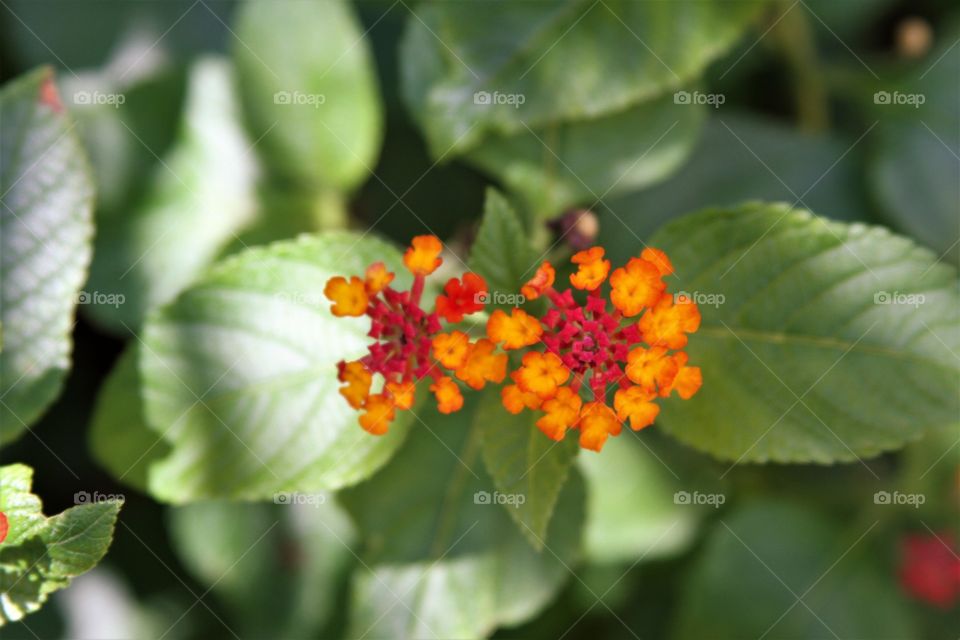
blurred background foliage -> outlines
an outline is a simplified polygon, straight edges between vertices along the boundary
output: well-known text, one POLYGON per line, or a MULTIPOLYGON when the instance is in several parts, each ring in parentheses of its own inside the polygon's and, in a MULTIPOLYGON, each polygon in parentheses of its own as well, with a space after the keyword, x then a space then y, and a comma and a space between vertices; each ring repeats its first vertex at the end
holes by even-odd
MULTIPOLYGON (((35 469, 34 488, 52 514, 72 505, 79 489, 127 496, 108 558, 25 623, 4 628, 4 638, 361 637, 492 635, 507 638, 689 638, 786 637, 955 638, 959 609, 940 609, 910 597, 897 580, 904 537, 939 533, 957 544, 960 460, 956 427, 930 433, 901 451, 836 465, 729 465, 651 430, 612 440, 603 453, 566 460, 544 551, 516 532, 515 514, 485 512, 468 548, 441 566, 428 537, 449 516, 448 542, 467 532, 475 505, 437 514, 449 483, 480 490, 491 480, 467 477, 443 448, 460 451, 473 408, 455 419, 428 415, 443 439, 416 430, 363 450, 375 478, 313 506, 215 500, 187 455, 151 482, 147 466, 190 438, 155 441, 148 418, 177 416, 193 399, 162 400, 149 365, 136 367, 145 317, 198 281, 187 297, 255 282, 260 266, 243 263, 243 250, 305 233, 350 228, 404 244, 415 234, 436 233, 458 252, 474 242, 490 185, 507 193, 534 248, 570 252, 557 220, 571 211, 592 210, 600 223, 597 238, 614 262, 623 262, 667 223, 691 212, 754 200, 783 201, 840 222, 880 224, 917 241, 952 266, 959 257, 960 14, 949 0, 829 0, 660 3, 332 1, 233 2, 226 0, 3 0, 0 10, 0 73, 5 83, 40 65, 51 64, 93 169, 97 192, 93 257, 85 290, 123 294, 126 302, 82 305, 73 334, 73 365, 60 395, 31 430, 0 452, 3 463, 24 462, 35 469), (473 95, 486 88, 525 96, 524 110, 481 109, 473 95), (924 109, 886 109, 873 95, 894 90, 925 95, 924 109), (289 108, 263 96, 294 92, 324 96, 323 111, 289 108), (873 495, 894 488, 927 496, 920 508, 876 505, 873 495), (674 90, 725 96, 719 107, 676 104, 674 90), (676 492, 724 495, 720 508, 677 504, 676 492), (430 584, 408 610, 392 601, 430 570, 430 584), (238 272, 206 275, 210 263, 239 253, 238 272), (124 95, 124 104, 90 104, 76 98, 97 93, 124 95)), ((321 268, 355 272, 381 250, 333 235, 321 268)), ((163 341, 192 311, 180 301, 159 314, 146 342, 173 358, 196 346, 163 341)), ((270 500, 269 482, 252 476, 218 497, 270 500)), ((180 375, 216 386, 215 376, 186 365, 180 375)), ((328 357, 316 340, 304 338, 299 348, 328 357)), ((360 479, 344 475, 321 483, 335 489, 360 479)), ((278 422, 294 420, 293 408, 271 415, 278 422)), ((324 326, 303 322, 302 331, 320 333, 324 326)), ((251 310, 239 305, 222 312, 242 316, 251 310)), ((716 431, 705 419, 694 430, 716 431)), ((724 424, 747 419, 733 412, 724 424)))

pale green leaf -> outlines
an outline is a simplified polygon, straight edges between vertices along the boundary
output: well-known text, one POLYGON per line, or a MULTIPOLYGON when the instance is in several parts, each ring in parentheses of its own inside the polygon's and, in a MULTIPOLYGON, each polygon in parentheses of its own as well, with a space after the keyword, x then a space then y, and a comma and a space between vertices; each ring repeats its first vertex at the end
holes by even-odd
POLYGON ((149 466, 169 453, 170 446, 161 435, 150 429, 145 422, 141 392, 141 382, 138 365, 139 350, 136 344, 130 344, 120 356, 101 387, 94 410, 89 433, 89 445, 94 458, 119 481, 147 492, 149 466))
POLYGON ((847 462, 897 448, 933 429, 956 425, 960 411, 957 383, 960 375, 960 308, 956 270, 936 262, 933 253, 882 228, 832 222, 783 205, 756 203, 729 210, 709 210, 682 218, 657 234, 650 243, 667 251, 676 268, 671 290, 688 294, 701 303, 702 324, 687 346, 691 364, 702 368, 704 385, 692 400, 664 400, 658 424, 677 439, 722 459, 746 462, 847 462))
POLYGON ((7 537, 0 546, 0 626, 38 610, 52 593, 69 585, 71 579, 91 569, 102 559, 111 543, 120 502, 113 500, 81 504, 49 518, 42 515, 40 499, 30 493, 33 470, 21 463, 0 467, 0 511, 7 515, 9 528, 7 537))
POLYGON ((149 488, 156 498, 177 503, 216 498, 264 499, 279 491, 318 491, 335 489, 362 480, 386 462, 403 439, 411 415, 402 411, 386 436, 372 437, 357 424, 358 413, 338 393, 336 362, 363 356, 369 341, 367 318, 334 318, 322 290, 330 276, 362 274, 369 264, 382 260, 397 276, 401 289, 407 280, 398 250, 375 238, 352 233, 330 233, 246 250, 221 262, 171 304, 153 313, 146 323, 140 357, 146 422, 173 447, 170 455, 149 467, 149 488))
POLYGON ((267 0, 246 0, 238 15, 233 53, 237 67, 244 110, 253 137, 260 140, 258 147, 271 169, 283 177, 308 185, 348 189, 354 187, 368 175, 376 161, 382 136, 382 109, 371 52, 350 4, 341 0, 310 0, 278 3, 267 0))
POLYGON ((254 186, 258 171, 250 146, 240 125, 234 95, 232 71, 224 59, 208 58, 195 62, 189 75, 183 128, 165 160, 159 160, 146 194, 133 212, 115 216, 98 229, 95 256, 85 294, 86 311, 96 322, 126 335, 140 326, 147 311, 171 300, 199 274, 254 216, 255 210, 254 186))
POLYGON ((77 294, 84 280, 91 255, 93 180, 72 122, 65 114, 55 87, 51 70, 43 67, 5 85, 0 92, 0 250, 0 329, 2 336, 0 364, 0 443, 11 441, 37 419, 58 394, 70 365, 71 339, 77 294))

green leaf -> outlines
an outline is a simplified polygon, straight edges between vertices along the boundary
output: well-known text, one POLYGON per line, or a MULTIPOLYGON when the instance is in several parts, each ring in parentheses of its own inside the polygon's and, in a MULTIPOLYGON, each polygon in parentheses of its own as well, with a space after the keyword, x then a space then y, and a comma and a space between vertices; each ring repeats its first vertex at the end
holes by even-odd
POLYGON ((384 464, 404 438, 411 412, 402 412, 386 436, 373 437, 357 425, 358 414, 338 393, 336 362, 361 356, 367 347, 368 319, 333 317, 322 291, 330 276, 362 274, 370 263, 383 260, 401 283, 408 280, 398 250, 382 241, 352 233, 330 233, 249 249, 219 263, 174 302, 151 315, 144 328, 141 364, 146 422, 174 448, 170 456, 150 466, 149 479, 150 492, 159 499, 179 503, 213 498, 262 499, 281 491, 319 491, 336 489, 362 480, 384 464))
POLYGON ((199 582, 221 599, 238 625, 237 632, 244 637, 271 637, 302 638, 314 636, 336 605, 335 592, 344 586, 340 584, 353 557, 351 547, 353 533, 348 517, 333 501, 322 494, 288 496, 290 504, 274 504, 214 502, 196 504, 171 509, 169 530, 174 549, 199 582))
POLYGON ((350 189, 366 178, 375 163, 382 136, 382 109, 371 53, 364 35, 349 3, 338 0, 313 0, 278 3, 262 0, 248 0, 241 8, 237 21, 234 55, 239 76, 244 110, 253 138, 261 140, 258 146, 271 169, 285 178, 309 185, 350 189))
POLYGON ((878 121, 874 153, 869 157, 868 179, 883 214, 896 226, 932 248, 952 265, 960 264, 960 199, 957 192, 957 176, 960 169, 960 139, 956 126, 960 113, 954 89, 960 70, 960 51, 953 46, 960 35, 960 28, 943 32, 942 46, 935 50, 914 70, 913 75, 894 86, 884 86, 881 90, 889 96, 921 96, 924 103, 917 105, 888 103, 877 104, 874 108, 878 121))
POLYGON ((599 243, 605 247, 613 260, 622 261, 635 254, 636 237, 647 239, 663 224, 690 212, 704 208, 733 206, 752 200, 803 202, 799 204, 829 216, 845 220, 866 220, 869 208, 859 188, 859 169, 853 158, 845 157, 852 141, 843 141, 824 135, 808 135, 777 123, 743 115, 724 115, 708 120, 699 141, 682 168, 660 184, 615 198, 605 199, 599 211, 601 221, 599 243))
POLYGON ((708 63, 724 52, 742 33, 761 5, 757 2, 684 1, 664 3, 641 3, 619 0, 598 4, 582 0, 551 0, 533 3, 494 0, 486 2, 423 2, 408 21, 402 53, 405 97, 437 156, 453 147, 458 155, 493 134, 511 135, 565 122, 591 120, 624 111, 631 106, 661 96, 695 79, 708 63), (523 96, 522 104, 494 102, 494 91, 503 96, 523 96), (488 92, 490 101, 475 98, 476 92, 488 92))
POLYGON ((32 424, 58 395, 70 363, 75 307, 91 256, 93 180, 72 122, 65 114, 49 68, 38 69, 6 85, 0 91, 0 142, 0 267, 0 330, 3 336, 0 363, 0 444, 13 440, 32 424))
POLYGON ((104 382, 96 402, 89 434, 89 445, 95 459, 119 481, 146 492, 148 488, 149 466, 169 454, 170 446, 161 436, 149 428, 145 421, 143 403, 141 396, 141 381, 138 365, 139 351, 136 344, 131 344, 123 352, 104 382))
POLYGON ((661 457, 645 443, 650 436, 645 432, 637 435, 627 430, 621 437, 609 439, 600 455, 586 454, 579 457, 578 462, 586 480, 588 503, 585 537, 585 551, 589 560, 604 564, 656 559, 677 554, 687 548, 692 542, 705 508, 691 504, 680 504, 676 499, 677 492, 684 491, 689 494, 699 488, 690 485, 690 479, 684 474, 682 482, 673 469, 676 457, 661 457))
POLYGON ((555 216, 574 204, 588 205, 617 192, 640 188, 665 177, 686 157, 696 137, 704 108, 696 104, 676 104, 672 91, 693 84, 706 65, 733 44, 756 15, 761 4, 750 0, 641 3, 624 0, 594 4, 585 0, 551 0, 529 4, 495 0, 491 2, 423 2, 409 20, 401 48, 404 97, 437 160, 462 156, 467 162, 495 176, 519 195, 537 216, 555 216))
POLYGON ((527 411, 514 415, 507 412, 501 404, 499 390, 493 389, 485 394, 475 419, 476 427, 481 434, 483 460, 498 492, 506 496, 523 496, 522 503, 517 505, 504 503, 506 510, 517 523, 521 532, 539 552, 547 542, 547 531, 557 501, 578 451, 577 438, 569 437, 559 443, 547 437, 534 425, 537 414, 527 411))
POLYGON ((194 63, 189 75, 184 118, 179 136, 166 159, 159 162, 145 196, 133 212, 112 218, 97 231, 95 256, 87 288, 88 312, 92 319, 110 329, 125 334, 139 327, 148 311, 171 300, 209 265, 217 255, 253 218, 255 210, 254 190, 257 168, 234 103, 232 72, 225 59, 207 58, 194 63))
POLYGON ((93 568, 104 556, 112 540, 113 530, 120 507, 119 500, 98 501, 73 507, 53 517, 44 517, 40 499, 31 493, 33 470, 21 463, 0 467, 0 511, 7 515, 9 528, 7 537, 0 547, 0 626, 18 620, 40 608, 50 594, 69 585, 71 579, 93 568))
POLYGON ((956 389, 960 348, 960 331, 957 274, 928 251, 882 228, 832 222, 783 205, 756 203, 729 210, 710 210, 688 216, 664 228, 651 242, 668 253, 677 270, 672 290, 686 292, 699 300, 703 323, 687 347, 691 364, 702 367, 704 385, 692 400, 666 400, 657 424, 679 440, 722 459, 749 462, 833 462, 854 460, 901 447, 929 430, 957 424, 960 402, 956 389))
POLYGON ((885 574, 877 570, 876 553, 870 553, 871 533, 876 522, 857 523, 844 530, 814 511, 788 504, 755 503, 716 524, 686 583, 675 617, 675 640, 710 638, 719 640, 763 637, 797 639, 804 638, 917 638, 904 603, 897 591, 896 575, 890 566, 885 574))
POLYGON ((495 294, 514 295, 518 293, 522 284, 533 275, 539 256, 529 243, 522 224, 515 211, 504 196, 493 188, 487 188, 483 217, 475 239, 472 245, 469 261, 470 269, 484 277, 491 292, 495 294))
POLYGON ((414 637, 419 638, 484 637, 501 625, 515 625, 534 616, 554 597, 577 561, 583 517, 583 491, 581 477, 574 472, 559 498, 544 550, 536 552, 501 507, 492 498, 495 487, 479 463, 479 430, 470 428, 472 408, 468 404, 462 413, 443 416, 432 409, 423 415, 424 424, 414 430, 403 449, 380 474, 343 494, 343 503, 356 521, 366 541, 365 569, 359 569, 354 582, 349 637, 414 637))
POLYGON ((646 186, 667 176, 685 160, 695 144, 703 118, 703 109, 695 105, 676 105, 672 95, 639 105, 623 112, 595 119, 550 125, 536 130, 526 130, 510 136, 492 135, 480 146, 467 152, 465 161, 499 178, 511 189, 522 195, 529 208, 540 215, 553 215, 574 204, 594 205, 603 198, 646 186))

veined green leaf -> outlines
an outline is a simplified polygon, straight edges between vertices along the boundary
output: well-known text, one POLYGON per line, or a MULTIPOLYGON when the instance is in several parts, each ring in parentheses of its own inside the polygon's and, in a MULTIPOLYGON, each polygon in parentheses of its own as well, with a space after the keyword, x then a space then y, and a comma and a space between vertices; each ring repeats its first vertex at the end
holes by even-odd
POLYGON ((78 505, 52 517, 43 516, 41 502, 31 491, 33 470, 21 463, 0 467, 0 509, 8 518, 8 535, 0 546, 0 626, 38 610, 52 593, 69 585, 71 579, 93 568, 104 556, 112 540, 113 530, 121 503, 114 500, 78 505))
POLYGON ((726 460, 752 462, 846 462, 900 447, 929 430, 957 424, 960 408, 957 384, 960 373, 960 308, 956 270, 937 262, 931 252, 882 228, 832 222, 783 205, 756 203, 729 210, 710 210, 687 216, 664 228, 650 242, 668 252, 677 270, 671 290, 686 293, 699 302, 703 323, 687 345, 690 363, 703 369, 703 387, 691 400, 665 400, 657 424, 681 441, 726 460))
POLYGON ((177 503, 216 498, 264 499, 280 491, 330 491, 362 480, 384 464, 404 438, 411 412, 401 412, 386 436, 375 437, 357 425, 358 414, 338 393, 336 362, 361 356, 369 343, 367 318, 334 318, 322 290, 330 276, 362 274, 369 264, 381 260, 396 274, 401 287, 408 278, 397 249, 372 237, 351 233, 330 233, 246 250, 221 262, 171 304, 152 314, 146 323, 140 352, 146 422, 172 446, 170 455, 149 467, 149 488, 156 498, 177 503))
MULTIPOLYGON (((484 277, 492 295, 516 295, 525 281, 532 277, 536 268, 539 254, 531 247, 523 226, 514 209, 503 195, 491 187, 487 189, 483 217, 475 240, 472 245, 469 261, 470 269, 484 277)), ((501 306, 517 306, 513 304, 501 303, 501 306)))
POLYGON ((116 216, 98 230, 95 255, 87 288, 88 305, 85 309, 95 321, 124 334, 139 327, 148 311, 171 300, 209 265, 223 248, 253 219, 255 206, 253 189, 257 174, 255 159, 240 124, 234 97, 232 73, 225 60, 209 58, 194 63, 189 76, 183 127, 166 160, 158 163, 153 179, 139 207, 128 215, 116 216))
POLYGON ((4 86, 0 93, 0 263, 0 328, 2 335, 0 363, 0 443, 12 441, 34 422, 58 395, 70 363, 75 307, 91 256, 93 182, 88 165, 71 120, 65 114, 49 68, 38 69, 4 86))

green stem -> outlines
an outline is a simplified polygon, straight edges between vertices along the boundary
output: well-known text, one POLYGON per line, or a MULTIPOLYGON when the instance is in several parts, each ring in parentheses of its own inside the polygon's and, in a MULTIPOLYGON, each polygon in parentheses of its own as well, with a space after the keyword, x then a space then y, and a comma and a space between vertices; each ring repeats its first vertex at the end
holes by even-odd
POLYGON ((809 20, 802 5, 788 4, 785 0, 781 0, 779 20, 774 29, 774 34, 791 72, 794 98, 800 129, 810 132, 825 131, 829 126, 829 110, 828 97, 822 71, 819 64, 814 37, 809 20))

